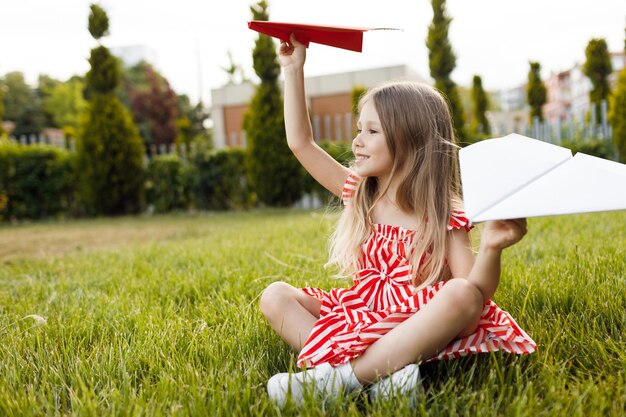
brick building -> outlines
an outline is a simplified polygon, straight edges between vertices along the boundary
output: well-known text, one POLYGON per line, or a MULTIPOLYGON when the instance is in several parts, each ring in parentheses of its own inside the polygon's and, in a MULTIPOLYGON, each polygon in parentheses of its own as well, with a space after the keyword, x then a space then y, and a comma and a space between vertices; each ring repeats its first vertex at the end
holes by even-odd
MULTIPOLYGON (((401 65, 373 69, 311 77, 306 77, 305 84, 308 104, 315 140, 348 141, 352 140, 352 133, 355 122, 351 115, 351 94, 354 87, 359 86, 369 88, 386 81, 395 80, 409 80, 423 82, 429 82, 405 65, 401 65)), ((246 139, 242 124, 244 115, 255 90, 255 86, 249 82, 235 85, 228 85, 211 91, 212 103, 212 117, 214 125, 214 143, 216 148, 235 147, 246 147, 246 139)))

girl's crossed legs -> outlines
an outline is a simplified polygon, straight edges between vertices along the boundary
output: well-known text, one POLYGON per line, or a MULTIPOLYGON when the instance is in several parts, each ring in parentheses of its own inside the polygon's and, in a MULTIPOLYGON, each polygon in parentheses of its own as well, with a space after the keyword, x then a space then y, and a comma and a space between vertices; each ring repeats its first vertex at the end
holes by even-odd
MULTIPOLYGON (((374 343, 360 356, 351 362, 353 371, 360 383, 369 383, 386 376, 408 364, 434 356, 448 345, 452 340, 472 334, 476 329, 483 307, 483 297, 481 291, 467 279, 450 279, 423 308, 374 343)), ((321 302, 300 290, 283 282, 275 282, 268 286, 261 297, 261 310, 274 330, 296 351, 300 351, 319 317, 321 302)))

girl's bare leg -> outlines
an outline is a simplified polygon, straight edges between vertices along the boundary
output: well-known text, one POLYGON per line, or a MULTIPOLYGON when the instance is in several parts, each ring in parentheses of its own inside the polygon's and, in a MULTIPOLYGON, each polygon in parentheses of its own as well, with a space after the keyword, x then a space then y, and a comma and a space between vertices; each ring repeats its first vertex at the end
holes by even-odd
POLYGON ((274 282, 265 289, 261 297, 260 306, 262 312, 269 322, 271 326, 281 337, 287 343, 297 352, 299 352, 312 330, 320 315, 321 303, 313 297, 307 295, 303 291, 283 282, 274 282))
POLYGON ((353 372, 362 383, 374 382, 378 377, 384 377, 401 368, 416 361, 432 357, 446 347, 455 338, 468 335, 475 331, 483 308, 483 297, 481 292, 476 286, 466 279, 452 279, 417 313, 399 325, 373 344, 359 357, 352 361, 353 372))

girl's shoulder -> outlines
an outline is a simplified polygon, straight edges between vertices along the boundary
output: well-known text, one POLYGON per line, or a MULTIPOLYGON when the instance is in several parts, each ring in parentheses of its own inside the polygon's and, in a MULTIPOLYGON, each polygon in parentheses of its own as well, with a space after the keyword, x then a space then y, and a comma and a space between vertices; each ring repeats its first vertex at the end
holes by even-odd
POLYGON ((453 209, 450 218, 449 223, 447 227, 448 231, 464 229, 468 232, 474 227, 469 220, 465 215, 464 211, 459 209, 453 209))

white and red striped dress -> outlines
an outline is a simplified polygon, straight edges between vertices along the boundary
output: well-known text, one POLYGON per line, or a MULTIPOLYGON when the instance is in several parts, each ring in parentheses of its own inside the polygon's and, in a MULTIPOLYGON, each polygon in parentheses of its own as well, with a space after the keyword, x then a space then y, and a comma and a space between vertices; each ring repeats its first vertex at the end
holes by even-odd
MULTIPOLYGON (((329 363, 334 366, 344 363, 362 354, 369 346, 399 324, 417 312, 445 285, 444 280, 414 293, 411 284, 410 267, 408 257, 415 231, 397 226, 375 224, 373 232, 364 244, 353 286, 349 288, 336 288, 328 292, 315 288, 302 288, 305 293, 318 299, 321 303, 320 316, 298 357, 297 365, 311 367, 323 363, 329 363)), ((536 344, 517 324, 512 317, 490 300, 485 306, 476 332, 462 339, 455 340, 437 355, 426 361, 465 356, 472 353, 489 352, 500 350, 518 354, 535 352, 536 344)), ((348 204, 360 179, 351 174, 346 181, 343 192, 344 204, 348 204)), ((461 212, 453 212, 448 230, 464 228, 469 231, 468 221, 461 212)))

